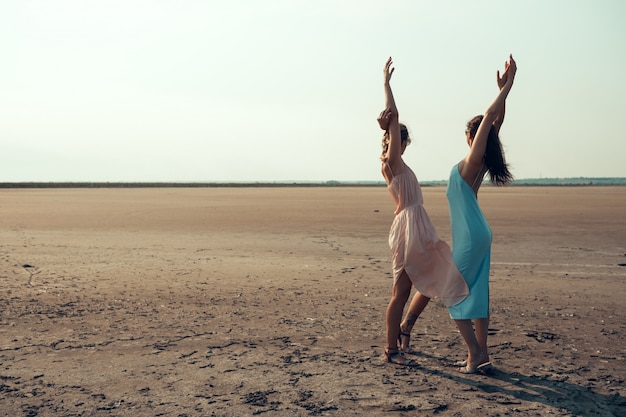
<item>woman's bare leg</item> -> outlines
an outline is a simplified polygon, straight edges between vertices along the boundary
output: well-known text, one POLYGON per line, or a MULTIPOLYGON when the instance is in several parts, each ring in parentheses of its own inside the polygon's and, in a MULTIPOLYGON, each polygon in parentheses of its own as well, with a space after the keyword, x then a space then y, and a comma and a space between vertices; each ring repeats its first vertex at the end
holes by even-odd
POLYGON ((482 353, 481 358, 482 356, 483 363, 489 361, 488 349, 487 345, 488 333, 489 321, 489 317, 485 318, 477 319, 475 321, 475 331, 476 337, 482 353))
POLYGON ((454 320, 468 349, 468 355, 466 367, 458 369, 463 372, 474 372, 478 366, 488 361, 488 357, 483 352, 479 343, 471 320, 454 320))
POLYGON ((403 272, 393 287, 392 291, 392 295, 386 311, 386 349, 397 349, 398 347, 397 342, 400 330, 400 324, 405 305, 410 295, 412 285, 410 280, 405 272, 403 272))
POLYGON ((416 321, 430 301, 430 298, 425 296, 418 292, 416 292, 411 302, 406 316, 400 325, 400 349, 404 351, 410 351, 410 335, 416 321))

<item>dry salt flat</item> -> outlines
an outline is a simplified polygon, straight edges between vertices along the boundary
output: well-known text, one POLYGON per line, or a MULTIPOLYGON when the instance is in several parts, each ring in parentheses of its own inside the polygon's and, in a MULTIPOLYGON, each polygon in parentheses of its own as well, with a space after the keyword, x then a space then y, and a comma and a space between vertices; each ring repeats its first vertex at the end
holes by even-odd
MULTIPOLYGON (((430 303, 414 330, 413 344, 420 365, 413 369, 396 368, 380 361, 384 345, 384 312, 392 286, 387 235, 394 209, 385 187, 226 187, 220 188, 0 189, 0 416, 451 416, 626 416, 626 307, 626 189, 622 187, 484 187, 480 202, 493 229, 491 353, 496 369, 491 375, 460 375, 451 364, 465 356, 462 340, 440 301, 430 303)), ((425 206, 444 240, 450 241, 445 187, 424 187, 425 206)))

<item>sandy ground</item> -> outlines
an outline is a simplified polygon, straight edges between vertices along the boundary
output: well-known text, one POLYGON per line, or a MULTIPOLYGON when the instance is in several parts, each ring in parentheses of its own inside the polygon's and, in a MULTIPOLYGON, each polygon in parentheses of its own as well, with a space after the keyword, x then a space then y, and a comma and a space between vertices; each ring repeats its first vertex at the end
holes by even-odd
MULTIPOLYGON (((482 188, 480 200, 493 231, 491 355, 497 370, 491 375, 460 375, 450 364, 466 356, 462 341, 440 300, 431 302, 415 327, 413 341, 420 367, 410 369, 396 368, 381 361, 384 344, 384 314, 392 284, 387 236, 394 208, 384 187, 296 188, 110 189, 0 190, 0 416, 438 416, 626 416, 626 187, 540 187, 482 188)), ((428 211, 444 240, 450 241, 447 206, 444 187, 425 187, 424 194, 428 211)))

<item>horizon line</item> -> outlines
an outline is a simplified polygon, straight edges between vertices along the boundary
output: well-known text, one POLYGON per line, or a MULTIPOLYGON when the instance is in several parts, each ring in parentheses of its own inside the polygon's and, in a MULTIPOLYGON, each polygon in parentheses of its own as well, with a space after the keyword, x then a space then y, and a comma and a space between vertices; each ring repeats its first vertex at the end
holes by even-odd
MULTIPOLYGON (((0 182, 0 189, 15 188, 142 188, 195 187, 199 188, 206 187, 256 187, 323 186, 327 187, 338 186, 383 186, 387 183, 382 180, 348 181, 332 180, 321 181, 309 180, 276 180, 274 181, 46 181, 26 181, 0 182)), ((547 185, 568 186, 613 185, 613 186, 626 185, 626 177, 555 177, 553 178, 530 178, 513 180, 510 186, 520 186, 547 185)), ((447 185, 448 180, 425 180, 419 182, 423 186, 440 186, 447 185)), ((487 180, 484 185, 491 185, 487 180)))

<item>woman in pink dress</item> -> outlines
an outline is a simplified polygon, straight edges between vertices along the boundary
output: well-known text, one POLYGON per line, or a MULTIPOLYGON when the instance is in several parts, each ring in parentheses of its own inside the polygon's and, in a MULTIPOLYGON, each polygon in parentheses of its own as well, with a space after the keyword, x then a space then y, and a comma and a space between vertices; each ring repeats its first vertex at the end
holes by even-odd
POLYGON ((419 183, 414 173, 403 161, 402 156, 410 140, 406 126, 399 123, 398 113, 390 85, 390 80, 394 70, 390 57, 384 68, 384 85, 386 101, 386 107, 380 115, 378 121, 380 126, 385 132, 383 137, 382 170, 388 189, 396 206, 395 215, 389 234, 389 243, 392 255, 393 281, 392 295, 386 313, 386 338, 385 357, 386 361, 397 365, 412 366, 416 364, 414 360, 408 358, 403 354, 398 345, 402 332, 400 326, 404 309, 414 285, 417 291, 412 301, 409 310, 416 319, 432 298, 441 298, 447 307, 459 304, 469 293, 467 285, 454 263, 449 246, 439 238, 435 228, 423 206, 423 197, 419 183))

